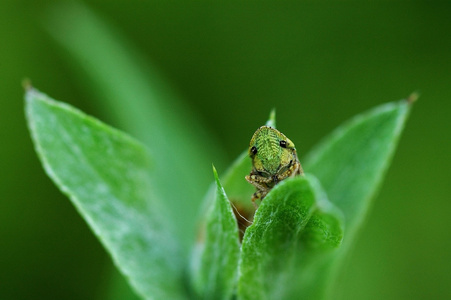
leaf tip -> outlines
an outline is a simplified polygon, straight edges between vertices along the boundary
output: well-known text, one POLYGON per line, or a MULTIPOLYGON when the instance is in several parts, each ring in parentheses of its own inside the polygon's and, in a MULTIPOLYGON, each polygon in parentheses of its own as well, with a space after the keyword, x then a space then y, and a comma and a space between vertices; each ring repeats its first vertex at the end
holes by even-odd
POLYGON ((270 112, 269 118, 266 123, 266 126, 273 127, 271 128, 276 128, 276 110, 274 107, 270 112))
POLYGON ((30 79, 28 78, 24 78, 22 81, 22 87, 24 88, 25 92, 27 92, 34 88, 33 87, 30 79))
POLYGON ((36 111, 38 107, 42 107, 48 105, 56 103, 45 94, 39 91, 39 90, 32 86, 31 81, 25 79, 22 84, 25 90, 25 96, 24 94, 25 102, 25 111, 26 117, 30 125, 33 132, 35 127, 31 126, 34 121, 36 117, 36 111))
POLYGON ((408 103, 408 104, 412 105, 413 103, 417 101, 420 96, 420 92, 419 91, 415 91, 411 93, 406 99, 406 100, 408 103))
POLYGON ((25 91, 25 99, 27 103, 27 104, 31 104, 31 102, 36 101, 48 100, 48 97, 44 94, 39 91, 39 90, 32 86, 31 81, 28 79, 24 79, 22 83, 22 85, 25 91))
POLYGON ((25 91, 24 100, 25 98, 25 115, 29 125, 32 133, 34 131, 34 127, 30 125, 32 125, 33 115, 32 110, 33 112, 33 102, 37 99, 36 95, 38 92, 32 85, 30 80, 26 78, 22 81, 22 85, 25 91))
POLYGON ((216 169, 214 165, 215 164, 212 164, 212 168, 215 180, 218 184, 219 181, 219 177, 216 169))
POLYGON ((31 80, 28 78, 24 78, 22 81, 22 86, 25 92, 25 100, 28 107, 34 99, 35 101, 37 97, 40 94, 38 90, 37 89, 33 87, 31 80))

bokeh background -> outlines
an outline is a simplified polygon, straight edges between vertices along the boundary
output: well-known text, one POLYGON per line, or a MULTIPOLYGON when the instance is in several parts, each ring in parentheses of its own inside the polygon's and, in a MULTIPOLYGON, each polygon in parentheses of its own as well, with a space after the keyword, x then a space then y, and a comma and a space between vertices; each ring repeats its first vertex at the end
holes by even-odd
MULTIPOLYGON (((346 119, 377 104, 404 98, 414 91, 420 91, 421 99, 416 103, 385 181, 348 262, 340 278, 335 299, 451 299, 451 208, 450 169, 451 137, 450 133, 451 103, 451 1, 292 1, 232 2, 208 1, 89 1, 83 2, 108 22, 152 63, 220 143, 230 162, 245 148, 254 130, 264 122, 271 108, 277 108, 278 127, 295 142, 302 157, 322 137, 346 119)), ((33 149, 24 120, 22 79, 31 78, 35 86, 57 99, 63 100, 115 126, 115 120, 99 105, 98 95, 88 86, 75 62, 63 47, 52 38, 47 30, 49 13, 60 1, 2 0, 0 4, 0 156, 0 299, 105 299, 110 293, 112 265, 108 256, 70 203, 45 175, 33 149)), ((221 173, 227 167, 224 163, 218 168, 221 173)))

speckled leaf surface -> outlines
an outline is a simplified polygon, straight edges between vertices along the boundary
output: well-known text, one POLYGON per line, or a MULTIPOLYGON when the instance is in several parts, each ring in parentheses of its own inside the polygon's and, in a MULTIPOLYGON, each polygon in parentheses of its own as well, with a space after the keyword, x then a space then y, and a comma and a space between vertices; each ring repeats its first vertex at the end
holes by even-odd
MULTIPOLYGON (((265 197, 256 213, 253 224, 247 229, 243 239, 241 257, 239 268, 238 295, 239 299, 290 299, 290 295, 296 295, 298 291, 303 289, 304 283, 298 279, 302 278, 306 269, 295 268, 300 265, 311 265, 310 261, 316 258, 316 250, 334 249, 340 245, 343 233, 341 217, 340 212, 329 203, 317 180, 313 176, 307 175, 288 179, 280 183, 265 197)), ((310 267, 309 272, 316 272, 321 271, 310 267)))
POLYGON ((166 213, 153 192, 154 183, 149 175, 152 163, 146 148, 125 134, 113 129, 69 106, 55 101, 34 89, 29 89, 26 94, 26 108, 29 125, 37 151, 47 173, 63 193, 67 195, 111 255, 119 270, 126 276, 133 287, 145 299, 184 299, 184 293, 181 275, 183 266, 180 256, 180 246, 174 238, 166 213))

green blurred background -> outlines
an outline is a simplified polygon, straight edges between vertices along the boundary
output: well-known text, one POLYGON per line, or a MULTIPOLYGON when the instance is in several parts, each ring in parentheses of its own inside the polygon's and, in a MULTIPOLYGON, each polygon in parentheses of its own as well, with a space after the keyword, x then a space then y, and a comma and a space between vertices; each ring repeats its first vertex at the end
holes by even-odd
MULTIPOLYGON (((230 163, 246 146, 254 130, 264 122, 271 108, 277 108, 278 127, 295 142, 302 157, 315 143, 343 121, 360 112, 383 102, 400 99, 419 89, 422 96, 415 106, 386 179, 349 261, 340 277, 336 299, 451 299, 451 194, 449 181, 451 144, 450 128, 451 106, 451 1, 341 1, 230 2, 147 1, 90 1, 83 2, 109 22, 152 62, 208 129, 220 141, 230 163)), ((20 85, 23 78, 31 78, 34 85, 55 98, 72 104, 115 126, 115 119, 103 109, 72 58, 45 30, 49 10, 61 1, 2 0, 0 4, 0 131, 2 139, 1 153, 0 216, 0 299, 104 299, 108 293, 112 267, 108 256, 70 203, 45 175, 35 154, 27 130, 23 112, 23 91, 20 85)), ((224 172, 226 165, 221 165, 217 171, 224 172)))

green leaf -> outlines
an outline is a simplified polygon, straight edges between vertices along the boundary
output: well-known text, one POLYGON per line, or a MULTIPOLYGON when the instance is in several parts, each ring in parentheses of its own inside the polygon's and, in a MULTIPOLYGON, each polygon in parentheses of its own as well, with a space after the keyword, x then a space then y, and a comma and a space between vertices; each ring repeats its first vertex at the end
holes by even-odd
POLYGON ((370 205, 370 201, 380 184, 387 170, 407 118, 410 106, 408 102, 404 100, 403 101, 382 105, 356 117, 338 128, 308 155, 303 164, 305 170, 313 174, 318 178, 330 199, 344 213, 346 220, 346 233, 345 242, 352 240, 358 228, 365 217, 370 205))
POLYGON ((321 291, 318 287, 323 287, 317 283, 324 278, 327 278, 329 264, 339 250, 343 239, 344 231, 344 217, 340 210, 333 205, 328 199, 317 178, 309 174, 305 174, 313 191, 315 192, 316 208, 304 229, 300 234, 300 238, 297 240, 296 251, 292 264, 288 270, 290 281, 285 287, 283 299, 295 299, 301 297, 307 299, 317 299, 321 295, 321 291))
POLYGON ((274 109, 272 109, 270 113, 269 119, 267 121, 265 125, 273 128, 276 128, 276 110, 274 109))
POLYGON ((213 168, 216 185, 216 193, 214 201, 211 206, 206 218, 205 232, 201 237, 202 241, 198 244, 200 249, 196 249, 198 257, 193 265, 193 278, 196 291, 198 295, 203 299, 230 299, 235 288, 240 247, 237 222, 230 203, 226 194, 220 182, 215 168, 213 168))
MULTIPOLYGON (((227 253, 221 249, 215 253, 206 249, 219 249, 215 245, 217 236, 214 235, 216 229, 209 228, 215 224, 215 218, 218 218, 217 214, 225 214, 230 217, 229 211, 222 211, 217 208, 220 199, 224 196, 228 203, 229 199, 232 204, 235 215, 232 215, 233 221, 229 220, 229 222, 235 224, 235 230, 238 221, 242 236, 246 227, 250 225, 255 211, 255 208, 250 200, 256 189, 245 180, 245 176, 248 175, 252 167, 251 161, 246 150, 232 163, 222 180, 223 188, 218 180, 216 171, 214 172, 216 180, 214 185, 208 192, 205 198, 205 205, 208 207, 203 210, 211 209, 201 217, 203 223, 201 226, 202 240, 198 239, 191 263, 194 275, 194 283, 195 289, 203 298, 220 297, 220 293, 213 294, 214 290, 219 291, 215 280, 213 286, 208 286, 211 284, 207 275, 212 276, 211 269, 219 264, 214 260, 220 258, 216 256, 221 254, 222 262, 231 261, 231 265, 237 262, 230 258, 220 253, 227 253), (227 189, 227 195, 219 196, 227 189), (203 235, 207 235, 206 239, 203 235)), ((272 110, 266 125, 275 127, 276 117, 275 110, 272 110)), ((235 242, 236 234, 228 232, 231 235, 228 247, 235 249, 235 242)), ((222 277, 226 276, 230 279, 232 275, 218 274, 218 276, 222 277)), ((223 215, 221 218, 226 219, 223 215)))
POLYGON ((26 108, 29 125, 37 151, 47 173, 61 190, 68 196, 108 251, 118 267, 138 293, 146 299, 184 299, 182 275, 183 262, 180 258, 180 246, 174 237, 167 213, 154 193, 155 183, 151 180, 150 171, 152 163, 146 148, 125 134, 113 129, 69 106, 55 101, 33 89, 29 89, 26 94, 26 108))
POLYGON ((205 192, 210 184, 210 171, 209 164, 214 161, 216 165, 222 165, 225 156, 217 141, 209 134, 206 129, 192 113, 192 109, 183 102, 161 77, 160 73, 148 57, 144 58, 119 31, 97 15, 87 7, 79 3, 72 3, 56 7, 49 16, 48 30, 70 53, 75 70, 82 71, 83 86, 88 86, 96 93, 96 100, 102 101, 102 108, 107 109, 107 116, 113 116, 121 128, 144 143, 148 148, 154 160, 154 170, 151 174, 155 183, 154 193, 165 199, 163 205, 167 206, 170 219, 177 220, 176 234, 182 245, 187 256, 195 236, 197 215, 205 192))
MULTIPOLYGON (((383 105, 357 116, 337 129, 309 154, 303 163, 304 169, 316 176, 327 193, 331 202, 344 213, 346 231, 343 241, 343 245, 328 266, 332 269, 332 275, 336 275, 340 263, 351 246, 356 234, 361 226, 371 204, 371 200, 379 187, 387 170, 410 110, 410 103, 406 100, 390 103, 383 105)), ((332 291, 326 289, 330 284, 329 276, 324 276, 321 281, 317 280, 316 298, 320 297, 323 293, 332 291)), ((325 267, 324 275, 331 272, 325 267)))
POLYGON ((328 253, 322 251, 333 249, 339 246, 343 234, 343 230, 339 213, 326 198, 317 181, 313 176, 307 175, 288 179, 281 182, 265 197, 256 213, 253 224, 246 230, 243 241, 239 268, 238 295, 240 299, 289 299, 298 298, 302 295, 297 292, 304 289, 306 284, 300 280, 309 275, 305 272, 318 272, 314 267, 319 254, 328 253), (307 266, 309 269, 299 269, 298 266, 307 266))

